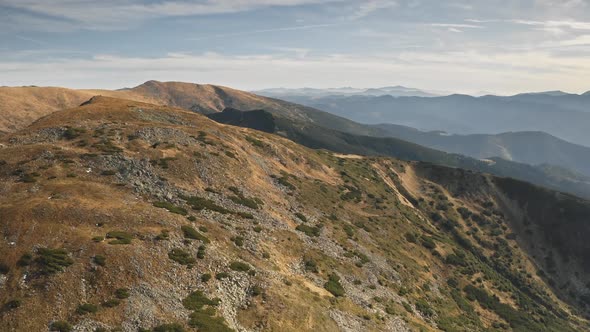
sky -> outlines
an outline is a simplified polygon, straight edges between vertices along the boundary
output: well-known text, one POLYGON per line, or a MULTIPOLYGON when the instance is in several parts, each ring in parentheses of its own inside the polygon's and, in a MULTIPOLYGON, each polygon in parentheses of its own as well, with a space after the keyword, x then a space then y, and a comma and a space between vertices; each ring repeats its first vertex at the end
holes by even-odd
POLYGON ((401 85, 430 90, 469 93, 490 92, 500 94, 554 90, 582 93, 590 88, 590 0, 443 0, 173 0, 0 0, 0 85, 16 86, 27 85, 114 89, 135 86, 149 80, 172 81, 218 84, 246 90, 280 87, 294 88, 305 87, 325 88, 350 86, 359 88, 401 85))

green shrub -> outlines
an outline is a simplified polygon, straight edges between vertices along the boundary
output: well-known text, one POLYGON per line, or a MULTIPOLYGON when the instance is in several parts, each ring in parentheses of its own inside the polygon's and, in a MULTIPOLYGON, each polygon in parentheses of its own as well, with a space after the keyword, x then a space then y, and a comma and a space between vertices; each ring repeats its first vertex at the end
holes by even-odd
POLYGON ((424 316, 430 317, 434 315, 434 312, 428 302, 423 299, 420 299, 416 301, 415 305, 417 310, 421 312, 424 316))
POLYGON ((307 217, 301 213, 298 212, 294 214, 301 220, 301 221, 306 222, 308 221, 307 217))
POLYGON ((117 299, 109 299, 102 303, 102 306, 108 308, 112 308, 117 306, 120 305, 121 301, 117 299))
POLYGON ((248 198, 242 195, 238 196, 229 196, 228 198, 234 202, 234 203, 242 205, 248 207, 252 209, 259 209, 260 200, 255 198, 248 198))
POLYGON ((132 234, 122 231, 111 231, 106 234, 106 238, 109 239, 114 239, 109 242, 109 244, 114 245, 124 245, 129 244, 131 243, 133 238, 132 234))
POLYGON ((351 238, 354 236, 354 230, 352 226, 348 224, 344 224, 343 227, 343 229, 348 237, 351 238))
POLYGON ((197 210, 199 211, 205 209, 221 213, 226 214, 230 213, 230 211, 218 205, 213 201, 208 199, 195 196, 189 197, 182 197, 191 207, 193 210, 197 210))
POLYGON ((229 277, 229 274, 225 272, 220 272, 216 274, 215 277, 217 280, 221 280, 225 278, 229 277))
POLYGON ((196 261, 196 259, 192 257, 191 257, 189 253, 181 249, 177 248, 171 250, 168 254, 169 258, 177 262, 182 265, 192 266, 196 261))
POLYGON ((106 264, 106 258, 104 256, 100 255, 95 255, 93 258, 93 262, 97 265, 101 266, 105 266, 106 264))
POLYGON ((260 148, 264 148, 266 145, 260 140, 250 136, 246 136, 245 139, 253 145, 260 148))
POLYGON ((254 215, 250 213, 246 212, 237 212, 236 214, 241 217, 245 219, 254 219, 254 215))
POLYGON ((192 227, 186 225, 182 225, 184 226, 181 226, 181 229, 185 238, 197 240, 203 241, 201 242, 205 243, 210 243, 209 239, 203 235, 198 232, 197 230, 192 227))
POLYGON ((153 205, 154 206, 158 208, 162 208, 172 213, 179 214, 185 216, 189 213, 188 212, 187 210, 181 207, 176 206, 173 204, 168 202, 162 201, 157 201, 159 202, 154 202, 153 205))
POLYGON ((12 299, 5 303, 3 307, 7 310, 10 310, 18 308, 22 305, 22 303, 20 299, 12 299))
POLYGON ((111 176, 117 174, 117 172, 113 170, 105 170, 101 172, 101 175, 106 176, 111 176))
POLYGON ((182 325, 175 323, 171 323, 173 324, 165 324, 154 327, 153 332, 184 332, 185 330, 182 326, 182 325))
POLYGON ((405 310, 410 313, 413 313, 413 310, 411 306, 408 302, 403 302, 402 304, 405 310))
POLYGON ((210 277, 212 277, 210 273, 206 273, 201 276, 201 281, 206 283, 207 282, 212 278, 210 277))
POLYGON ((29 174, 23 174, 20 176, 20 180, 25 183, 35 183, 37 181, 35 177, 33 175, 29 174))
POLYGON ((333 273, 329 275, 329 281, 324 284, 324 288, 336 297, 340 297, 345 295, 345 291, 343 287, 340 283, 340 277, 334 273, 333 273))
POLYGON ((92 238, 92 241, 98 243, 103 241, 104 239, 104 237, 102 236, 96 236, 92 238))
POLYGON ((459 207, 458 206, 457 211, 461 216, 463 219, 467 220, 472 214, 470 210, 464 207, 459 207))
POLYGON ((0 274, 8 274, 8 273, 10 270, 10 268, 6 263, 0 262, 0 274))
POLYGON ((82 134, 86 132, 86 130, 82 128, 78 128, 68 127, 64 132, 62 135, 65 139, 70 140, 72 140, 79 137, 82 134))
POLYGON ((277 179, 278 183, 283 186, 290 190, 295 190, 296 188, 295 186, 288 181, 288 177, 287 175, 283 175, 283 176, 277 179))
POLYGON ((260 226, 256 226, 253 228, 254 232, 259 233, 262 231, 262 227, 260 226))
POLYGON ((194 216, 188 216, 187 219, 188 220, 192 222, 194 222, 198 219, 194 216))
POLYGON ((72 331, 72 327, 68 322, 64 321, 55 321, 50 324, 50 331, 64 332, 68 332, 72 331))
POLYGON ((405 237, 408 242, 412 243, 416 243, 417 241, 416 235, 413 233, 408 232, 408 233, 405 234, 405 237))
POLYGON ((257 285, 255 285, 250 288, 250 294, 255 297, 260 295, 264 292, 263 288, 257 285))
POLYGON ((207 227, 203 226, 199 226, 199 231, 204 232, 202 233, 207 233, 208 231, 207 227))
POLYGON ((197 328, 199 332, 234 332, 226 325, 225 320, 221 317, 215 317, 215 310, 202 310, 200 311, 195 311, 189 315, 189 325, 194 328, 197 328))
POLYGON ((52 274, 63 271, 64 268, 72 265, 74 261, 68 257, 68 252, 64 249, 58 249, 40 248, 37 252, 37 257, 35 261, 39 267, 41 274, 47 275, 52 274))
MULTIPOLYGON (((28 266, 32 263, 33 259, 33 255, 31 253, 27 252, 22 255, 17 262, 17 265, 23 267, 28 266)), ((0 270, 0 272, 1 274, 2 272, 0 270)), ((1 269, 1 266, 0 268, 1 269)))
POLYGON ((199 246, 197 253, 197 258, 202 259, 206 258, 205 257, 205 251, 206 247, 204 245, 200 245, 202 246, 199 246))
POLYGON ((432 238, 427 236, 422 236, 421 239, 421 245, 428 249, 434 249, 436 248, 436 244, 432 238))
POLYGON ((312 258, 308 258, 304 260, 304 266, 305 270, 310 272, 317 273, 319 272, 317 264, 312 258))
POLYGON ((189 294, 182 302, 184 307, 189 310, 200 310, 206 305, 211 306, 215 306, 219 305, 220 301, 218 298, 210 299, 205 296, 202 291, 196 291, 189 294))
POLYGON ((161 230, 161 233, 155 237, 155 240, 160 241, 164 240, 168 240, 169 238, 169 231, 167 230, 161 230))
POLYGON ((303 224, 301 224, 296 227, 296 230, 300 231, 304 233, 308 236, 313 237, 318 237, 320 234, 321 229, 317 227, 314 226, 314 227, 303 224))
POLYGON ((88 303, 86 303, 78 306, 76 313, 80 315, 84 315, 90 313, 95 313, 98 311, 98 307, 96 305, 88 303))
POLYGON ((240 236, 236 236, 236 237, 231 238, 235 245, 240 247, 243 246, 244 242, 244 238, 240 236))
POLYGON ((125 288, 119 288, 115 290, 115 296, 119 299, 126 299, 130 297, 129 289, 125 288))
POLYGON ((250 266, 247 264, 242 262, 234 261, 235 262, 231 262, 229 267, 234 271, 245 272, 249 271, 250 270, 250 266))

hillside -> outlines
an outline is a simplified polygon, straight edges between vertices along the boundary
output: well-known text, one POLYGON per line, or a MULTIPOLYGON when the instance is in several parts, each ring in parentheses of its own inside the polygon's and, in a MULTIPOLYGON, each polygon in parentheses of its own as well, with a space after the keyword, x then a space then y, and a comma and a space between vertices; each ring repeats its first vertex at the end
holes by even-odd
POLYGON ((586 320, 590 277, 587 217, 590 213, 589 202, 516 181, 428 164, 375 157, 362 157, 308 149, 272 134, 220 124, 186 110, 97 96, 81 107, 53 113, 30 126, 0 139, 0 294, 2 330, 33 331, 53 330, 100 331, 118 329, 125 331, 231 331, 279 330, 284 331, 502 331, 581 331, 590 328, 586 320))
POLYGON ((503 176, 511 177, 558 190, 575 194, 581 197, 590 197, 590 178, 559 167, 553 167, 546 165, 534 166, 493 157, 485 160, 476 159, 457 154, 446 153, 403 140, 391 137, 378 137, 355 135, 316 125, 312 123, 285 119, 279 114, 274 115, 264 111, 249 111, 243 112, 233 109, 228 109, 222 112, 207 115, 218 122, 272 132, 290 139, 305 146, 316 149, 326 149, 342 153, 379 156, 387 156, 407 160, 423 161, 452 167, 456 167, 503 176))

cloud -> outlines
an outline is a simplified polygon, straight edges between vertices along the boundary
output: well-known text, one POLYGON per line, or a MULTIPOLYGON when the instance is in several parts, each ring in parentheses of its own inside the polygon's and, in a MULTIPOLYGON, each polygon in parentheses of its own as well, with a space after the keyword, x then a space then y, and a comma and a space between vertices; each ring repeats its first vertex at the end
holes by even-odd
POLYGON ((397 7, 398 5, 397 1, 391 0, 368 0, 360 2, 361 3, 353 14, 348 19, 355 20, 361 19, 370 15, 376 11, 383 9, 397 7))
POLYGON ((484 27, 478 25, 464 24, 441 23, 431 23, 427 25, 429 25, 435 27, 443 27, 450 28, 461 29, 465 28, 480 29, 484 27))
POLYGON ((69 22, 72 26, 90 29, 105 30, 114 30, 134 25, 146 20, 161 17, 173 17, 235 13, 254 10, 266 7, 289 7, 339 1, 343 0, 183 0, 172 1, 168 0, 160 1, 122 0, 104 0, 100 1, 88 0, 0 0, 0 7, 9 9, 22 11, 21 15, 28 20, 43 19, 48 20, 53 19, 58 22, 69 22))
POLYGON ((221 38, 237 36, 251 35, 256 34, 277 32, 286 31, 306 30, 336 26, 338 24, 316 24, 314 25, 306 25, 285 27, 281 27, 268 29, 264 29, 245 31, 236 32, 232 33, 218 34, 212 34, 204 36, 192 38, 189 38, 189 40, 203 40, 221 38))

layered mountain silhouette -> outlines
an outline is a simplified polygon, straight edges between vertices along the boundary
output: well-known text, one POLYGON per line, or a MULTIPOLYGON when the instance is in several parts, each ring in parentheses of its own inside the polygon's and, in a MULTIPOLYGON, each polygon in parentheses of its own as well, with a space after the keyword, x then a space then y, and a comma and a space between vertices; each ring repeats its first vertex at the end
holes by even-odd
MULTIPOLYGON (((0 96, 12 96, 12 107, 2 111, 6 113, 33 113, 39 116, 50 113, 65 103, 72 107, 78 105, 74 103, 93 93, 126 98, 182 108, 205 114, 213 114, 228 108, 239 110, 263 110, 273 115, 278 125, 278 132, 300 143, 313 148, 323 148, 344 153, 382 155, 411 160, 420 160, 454 167, 458 167, 500 175, 513 177, 547 187, 585 197, 590 197, 590 185, 587 178, 569 170, 558 167, 535 166, 494 158, 487 160, 480 160, 423 147, 407 141, 393 137, 394 135, 380 127, 365 125, 325 112, 313 108, 220 86, 191 84, 191 83, 149 81, 134 88, 116 91, 74 90, 30 87, 17 89, 19 93, 11 94, 10 90, 0 94, 0 96), (27 96, 31 94, 44 97, 35 104, 31 105, 27 96), (59 97, 66 92, 77 98, 67 99, 59 97)), ((250 127, 260 125, 249 121, 239 124, 250 127)), ((32 120, 25 119, 20 123, 25 124, 32 120)))
POLYGON ((425 131, 442 131, 454 134, 498 134, 506 132, 531 131, 541 131, 576 144, 590 146, 590 134, 587 129, 587 125, 590 121, 590 94, 581 95, 556 93, 541 93, 539 94, 522 94, 508 97, 490 96, 475 97, 464 95, 454 95, 429 98, 415 97, 371 96, 332 96, 322 97, 282 96, 283 99, 320 109, 358 122, 370 124, 390 123, 407 126, 425 131))

